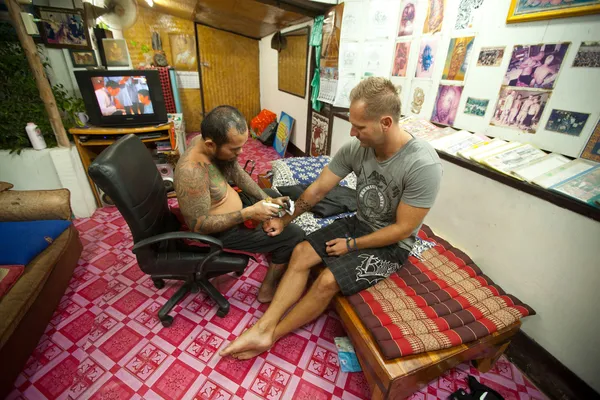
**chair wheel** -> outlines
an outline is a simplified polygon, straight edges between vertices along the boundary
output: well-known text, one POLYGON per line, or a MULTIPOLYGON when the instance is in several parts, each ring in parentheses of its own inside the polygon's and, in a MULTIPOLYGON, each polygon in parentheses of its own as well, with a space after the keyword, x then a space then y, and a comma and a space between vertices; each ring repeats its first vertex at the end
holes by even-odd
POLYGON ((161 320, 163 327, 167 328, 171 326, 173 322, 173 317, 168 315, 161 320))
POLYGON ((165 281, 162 279, 152 279, 152 280, 154 284, 155 288, 160 289, 164 288, 165 285, 165 281))
POLYGON ((219 317, 223 318, 228 314, 229 310, 230 309, 223 309, 219 308, 216 313, 219 317))

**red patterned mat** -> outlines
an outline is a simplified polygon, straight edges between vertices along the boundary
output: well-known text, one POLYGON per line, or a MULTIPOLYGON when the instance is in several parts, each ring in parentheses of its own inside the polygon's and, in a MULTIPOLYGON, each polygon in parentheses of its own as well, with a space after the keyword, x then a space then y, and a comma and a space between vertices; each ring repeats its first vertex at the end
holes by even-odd
MULTIPOLYGON (((92 218, 76 220, 75 225, 80 232, 84 249, 66 293, 32 356, 18 378, 8 399, 67 399, 267 399, 271 400, 304 399, 370 399, 368 386, 362 373, 343 373, 339 369, 333 337, 346 335, 336 314, 330 310, 314 322, 281 339, 269 352, 249 361, 238 361, 218 356, 218 351, 264 314, 265 306, 256 301, 256 294, 267 269, 265 259, 261 257, 258 263, 251 261, 243 277, 222 276, 215 284, 231 303, 231 311, 226 318, 216 317, 216 305, 202 293, 187 296, 170 315, 176 316, 171 328, 163 328, 156 317, 158 309, 179 288, 175 282, 169 282, 161 291, 153 287, 151 279, 140 271, 131 252, 132 242, 131 234, 124 220, 115 208, 104 208, 96 211, 92 218)), ((446 399, 451 392, 466 386, 465 377, 468 372, 500 392, 508 400, 546 399, 516 368, 503 357, 489 373, 481 374, 468 364, 461 364, 413 395, 412 400, 446 399)), ((246 156, 255 159, 260 157, 247 151, 246 156)))

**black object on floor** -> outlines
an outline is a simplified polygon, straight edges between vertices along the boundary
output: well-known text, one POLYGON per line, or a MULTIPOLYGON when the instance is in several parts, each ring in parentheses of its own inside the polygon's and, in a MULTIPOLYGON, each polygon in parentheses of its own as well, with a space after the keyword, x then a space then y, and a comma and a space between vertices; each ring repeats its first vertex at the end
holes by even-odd
POLYGON ((471 394, 467 393, 464 389, 460 389, 454 393, 448 398, 451 400, 505 400, 499 393, 492 389, 482 384, 473 376, 469 375, 467 379, 469 387, 471 394))

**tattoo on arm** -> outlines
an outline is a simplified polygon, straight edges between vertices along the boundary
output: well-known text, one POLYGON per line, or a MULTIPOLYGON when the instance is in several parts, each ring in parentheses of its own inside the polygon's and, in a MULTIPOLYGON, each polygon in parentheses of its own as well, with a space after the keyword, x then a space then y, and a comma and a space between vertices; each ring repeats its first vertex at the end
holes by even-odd
POLYGON ((209 215, 211 203, 210 190, 209 168, 210 164, 206 163, 200 163, 186 162, 188 160, 181 160, 185 162, 178 165, 175 174, 175 187, 181 211, 190 230, 195 232, 207 234, 221 232, 226 230, 244 221, 241 211, 224 214, 214 215, 209 215))
POLYGON ((233 179, 240 189, 248 194, 253 197, 260 200, 268 198, 268 196, 258 185, 251 177, 248 173, 245 172, 239 164, 238 164, 232 174, 233 179))

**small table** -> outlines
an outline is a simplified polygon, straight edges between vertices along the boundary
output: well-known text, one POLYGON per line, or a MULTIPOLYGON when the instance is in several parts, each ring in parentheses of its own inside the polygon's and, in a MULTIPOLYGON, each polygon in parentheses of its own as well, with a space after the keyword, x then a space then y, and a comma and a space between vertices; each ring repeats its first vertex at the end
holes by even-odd
POLYGON ((486 372, 490 370, 509 345, 511 337, 519 331, 521 325, 520 321, 504 329, 473 342, 442 350, 424 353, 388 360, 383 358, 376 342, 345 297, 339 295, 334 298, 333 303, 336 311, 341 318, 343 325, 355 348, 356 353, 371 390, 371 396, 372 400, 387 399, 393 400, 406 398, 460 363, 473 360, 475 365, 479 371, 486 372))
MULTIPOLYGON (((104 128, 92 126, 87 128, 70 128, 68 133, 72 134, 86 174, 96 200, 97 206, 101 207, 102 203, 99 190, 90 177, 88 173, 88 168, 93 161, 104 149, 108 147, 122 136, 129 134, 135 134, 139 135, 146 134, 156 134, 160 137, 141 139, 145 144, 163 141, 169 141, 175 125, 171 122, 155 126, 136 126, 120 128, 104 128), (88 136, 87 140, 81 140, 81 136, 88 136)), ((174 197, 175 192, 173 192, 169 194, 169 197, 174 197)))

